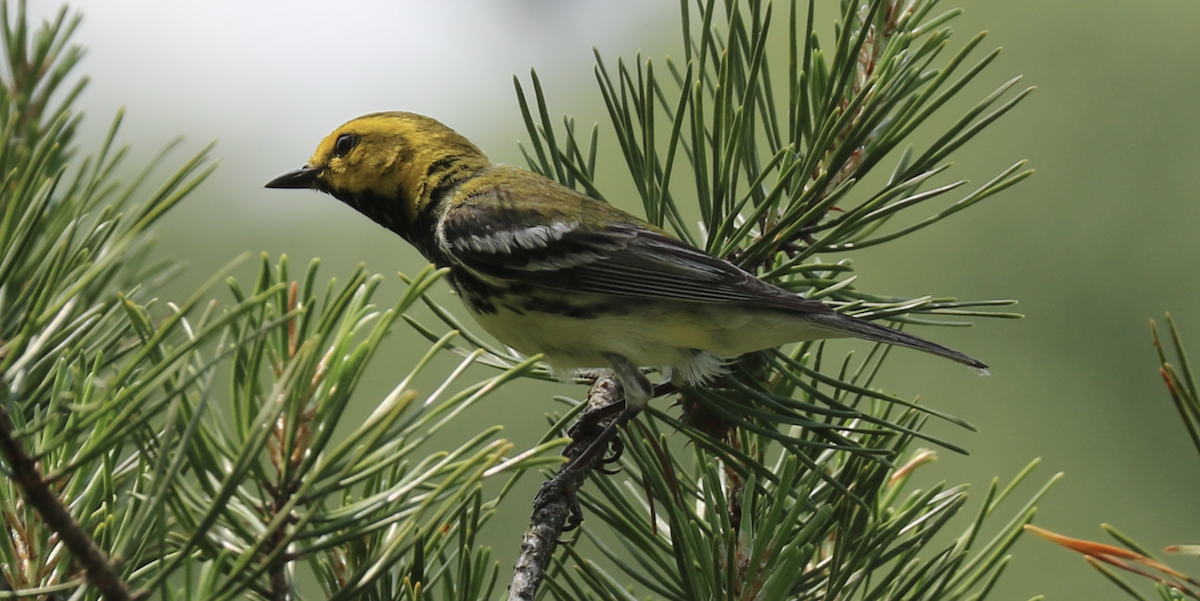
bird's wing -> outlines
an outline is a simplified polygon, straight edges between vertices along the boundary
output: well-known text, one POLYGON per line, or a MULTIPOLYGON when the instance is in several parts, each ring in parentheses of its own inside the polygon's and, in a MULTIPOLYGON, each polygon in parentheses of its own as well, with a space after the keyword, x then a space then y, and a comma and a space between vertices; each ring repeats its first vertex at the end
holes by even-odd
POLYGON ((728 262, 718 259, 635 220, 615 209, 590 207, 605 214, 578 222, 579 214, 547 215, 542 211, 523 210, 511 204, 476 198, 449 209, 442 222, 440 236, 450 255, 462 266, 486 278, 565 291, 651 299, 664 299, 711 303, 733 303, 811 313, 833 313, 821 302, 811 301, 760 280, 728 262))

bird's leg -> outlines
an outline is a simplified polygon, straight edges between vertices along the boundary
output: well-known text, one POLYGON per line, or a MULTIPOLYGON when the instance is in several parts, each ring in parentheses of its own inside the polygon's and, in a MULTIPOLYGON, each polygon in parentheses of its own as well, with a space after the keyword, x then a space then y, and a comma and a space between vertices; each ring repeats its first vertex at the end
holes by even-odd
MULTIPOLYGON (((604 463, 614 463, 619 457, 624 446, 616 436, 620 429, 645 408, 654 394, 654 388, 636 365, 623 356, 604 352, 603 356, 608 360, 624 391, 624 408, 614 421, 607 426, 572 463, 577 464, 583 469, 596 458, 602 456, 609 447, 614 448, 614 455, 600 460, 604 463)), ((616 408, 614 403, 589 413, 607 414, 610 407, 616 408)), ((583 417, 577 425, 582 425, 583 417)), ((571 435, 574 439, 574 427, 571 435)))
MULTIPOLYGON (((582 521, 582 512, 575 492, 586 477, 587 473, 603 461, 603 455, 616 438, 621 428, 643 410, 653 396, 654 388, 637 367, 625 357, 614 354, 605 354, 624 390, 625 406, 621 413, 596 436, 580 454, 576 456, 551 479, 543 484, 534 502, 535 515, 538 510, 557 499, 564 499, 571 510, 565 529, 572 529, 582 521)), ((608 406, 599 407, 600 412, 606 410, 608 406)), ((571 434, 578 433, 574 427, 571 434)), ((570 448, 566 454, 570 455, 570 448)))
POLYGON ((638 412, 645 408, 653 396, 654 388, 643 374, 640 369, 624 356, 611 353, 601 353, 609 361, 615 374, 622 384, 625 393, 626 409, 634 408, 638 412))

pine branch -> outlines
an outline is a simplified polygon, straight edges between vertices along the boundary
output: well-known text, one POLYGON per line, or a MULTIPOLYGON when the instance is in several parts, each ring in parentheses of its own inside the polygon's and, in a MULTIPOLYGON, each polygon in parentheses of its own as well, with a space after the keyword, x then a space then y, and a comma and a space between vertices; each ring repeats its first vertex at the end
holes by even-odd
MULTIPOLYGON (((861 291, 848 259, 832 263, 815 260, 816 253, 850 252, 916 233, 1017 184, 1030 175, 1022 160, 951 204, 922 217, 919 212, 953 195, 966 181, 937 182, 950 165, 942 162, 1027 97, 1031 87, 1009 95, 1017 77, 990 94, 920 151, 901 145, 996 57, 991 52, 955 80, 956 72, 984 37, 975 36, 942 66, 936 61, 952 34, 946 23, 960 11, 933 15, 934 0, 873 0, 864 4, 844 2, 831 50, 821 49, 813 24, 815 1, 807 2, 807 23, 797 1, 790 2, 788 72, 781 89, 766 51, 775 5, 757 0, 722 2, 681 3, 685 66, 667 60, 668 80, 649 58, 607 65, 597 50, 595 74, 613 131, 647 220, 790 291, 861 317, 917 324, 970 325, 962 321, 936 321, 929 316, 1018 316, 988 310, 1014 301, 963 301, 942 297, 903 298, 861 291), (879 189, 862 193, 859 182, 890 157, 896 160, 891 176, 879 189), (701 220, 699 228, 687 226, 680 202, 694 197, 701 220)), ((730 374, 707 386, 681 391, 682 417, 651 409, 644 428, 623 434, 625 488, 594 478, 595 492, 568 487, 626 546, 612 551, 586 522, 583 530, 626 575, 661 598, 959 598, 982 586, 984 595, 1006 565, 1005 553, 1032 515, 1030 505, 1019 511, 996 539, 972 549, 975 530, 1007 492, 993 489, 979 516, 958 542, 925 561, 917 556, 966 501, 964 487, 919 491, 899 506, 894 505, 909 472, 922 463, 897 464, 919 438, 964 453, 953 441, 921 432, 930 416, 973 429, 961 419, 880 390, 875 380, 887 351, 876 346, 864 360, 829 361, 824 343, 804 343, 731 361, 730 374), (688 436, 696 451, 690 461, 674 456, 659 424, 688 436)), ((522 148, 532 170, 600 199, 606 195, 595 186, 594 152, 584 158, 569 115, 558 135, 537 72, 531 72, 531 99, 518 79, 514 84, 530 140, 522 148)), ((555 599, 626 599, 629 586, 566 547, 577 565, 546 581, 555 599)), ((531 531, 527 532, 511 598, 531 599, 550 547, 560 522, 540 516, 540 495, 531 531)), ((460 322, 439 312, 446 325, 458 329, 460 322)))
POLYGON ((5 406, 9 403, 6 394, 0 401, 0 453, 9 467, 13 481, 21 488, 27 501, 56 533, 85 570, 88 582, 100 590, 106 601, 130 601, 134 599, 114 563, 95 543, 89 534, 81 528, 79 524, 48 485, 37 466, 37 462, 26 452, 19 439, 5 406))
MULTIPOLYGON (((1155 583, 1155 589, 1163 599, 1200 599, 1200 579, 1195 578, 1158 560, 1144 547, 1111 525, 1100 525, 1120 546, 1069 537, 1031 525, 1024 527, 1040 537, 1083 556, 1090 566, 1132 598, 1144 599, 1133 586, 1123 580, 1111 567, 1155 583)), ((1200 452, 1200 396, 1181 336, 1171 315, 1167 312, 1165 319, 1173 353, 1169 354, 1162 343, 1156 322, 1150 319, 1151 338, 1159 363, 1159 373, 1194 447, 1200 452)), ((1165 553, 1192 556, 1200 555, 1200 547, 1191 543, 1166 547, 1165 553)))
MULTIPOLYGON (((490 599, 499 572, 475 538, 509 488, 485 500, 484 479, 548 464, 543 445, 506 459, 513 448, 490 427, 446 450, 429 449, 432 437, 461 412, 515 378, 551 378, 545 366, 488 342, 424 295, 442 274, 430 268, 414 276, 400 300, 378 309, 372 301, 381 280, 360 268, 342 283, 320 281, 315 260, 296 278, 285 259, 262 258, 252 282, 227 281, 232 302, 211 301, 208 285, 178 305, 155 299, 154 288, 177 268, 154 261, 148 231, 212 172, 206 149, 180 166, 156 192, 139 191, 152 165, 126 186, 112 178, 125 152, 115 145, 117 123, 96 154, 76 162, 72 138, 80 117, 66 113, 84 84, 59 89, 83 51, 67 42, 78 20, 63 13, 32 35, 21 4, 14 24, 0 1, 8 74, 0 100, 0 173, 7 174, 0 227, 0 363, 8 402, 0 419, 0 443, 16 481, 0 484, 0 506, 15 538, 0 537, 0 557, 16 594, 97 596, 48 545, 59 536, 93 579, 108 566, 128 595, 225 601, 246 596, 282 599, 299 590, 293 565, 306 562, 327 599, 490 599), (348 421, 346 411, 369 361, 399 318, 429 341, 428 352, 364 420, 348 421), (461 357, 430 393, 410 385, 442 351, 461 357), (60 511, 46 520, 27 512, 13 486, 50 496, 60 511), (443 325, 426 326, 407 313, 420 299, 443 325), (480 382, 463 380, 476 363, 500 370, 480 382), (42 559, 36 569, 8 570, 30 556, 42 559)), ((880 388, 877 375, 888 352, 876 347, 863 358, 834 359, 823 343, 806 344, 741 358, 713 385, 681 391, 682 416, 655 409, 621 436, 623 474, 582 484, 609 447, 601 437, 620 392, 611 376, 595 380, 566 457, 600 449, 565 482, 571 494, 541 496, 516 567, 509 598, 532 600, 538 590, 557 598, 628 599, 631 582, 661 598, 983 598, 1005 568, 1010 547, 1032 515, 1031 500, 989 541, 976 541, 980 527, 1028 470, 1003 489, 995 482, 962 534, 941 548, 939 534, 968 506, 964 486, 906 490, 908 476, 933 455, 910 447, 921 438, 954 451, 959 446, 921 431, 931 417, 971 428, 963 421, 880 388), (574 498, 593 516, 582 528, 619 570, 604 569, 557 541, 575 513, 574 498), (609 549, 599 526, 619 534, 623 549, 609 549), (689 437, 684 453, 668 439, 669 431, 689 437), (551 570, 569 559, 577 570, 551 570)), ((964 68, 981 34, 943 63, 955 11, 936 16, 933 0, 845 2, 832 44, 822 50, 813 23, 814 3, 791 2, 786 29, 769 1, 703 2, 681 4, 684 64, 597 59, 596 75, 622 157, 648 219, 784 288, 853 314, 916 324, 990 314, 1006 301, 961 301, 933 294, 910 298, 867 292, 849 260, 816 260, 914 234, 1011 187, 1029 175, 1021 161, 965 194, 962 180, 944 181, 948 159, 1028 95, 1010 80, 921 148, 902 146, 991 62, 995 52, 964 68), (790 40, 784 77, 766 39, 784 28, 790 40), (886 161, 894 161, 887 182, 868 192, 859 182, 886 161), (687 223, 692 200, 702 225, 687 223)), ((517 85, 533 169, 603 199, 596 181, 599 129, 578 136, 572 117, 557 123, 535 73, 529 101, 517 85)))
POLYGON ((14 478, 0 480, 0 516, 7 534, 0 537, 0 567, 7 595, 125 599, 149 596, 214 601, 251 596, 282 599, 299 592, 293 565, 303 561, 314 570, 327 598, 421 599, 425 590, 443 586, 474 599, 489 596, 499 572, 473 540, 498 500, 482 498, 482 481, 545 464, 535 451, 505 460, 513 445, 496 438, 499 428, 488 428, 446 450, 426 444, 441 427, 507 382, 535 371, 535 362, 519 358, 504 364, 502 374, 463 384, 468 369, 485 356, 471 350, 429 395, 409 387, 435 354, 453 345, 454 334, 434 340, 427 354, 368 417, 352 423, 346 409, 368 365, 396 320, 444 274, 430 267, 415 275, 396 303, 378 309, 371 300, 383 278, 358 269, 343 283, 318 281, 316 260, 298 279, 290 277, 286 256, 274 263, 264 254, 254 280, 246 288, 226 276, 238 258, 181 303, 163 302, 153 294, 179 267, 153 257, 151 228, 213 172, 206 148, 169 174, 157 189, 142 190, 174 142, 126 184, 114 176, 127 152, 117 144, 119 114, 96 153, 77 161, 71 141, 79 118, 66 112, 86 78, 65 93, 54 93, 83 51, 67 42, 78 20, 64 11, 40 29, 29 28, 22 2, 12 23, 6 2, 0 1, 7 77, 0 77, 0 206, 0 384, 5 402, 0 420, 0 460, 14 478), (210 300, 214 285, 226 280, 233 300, 210 300))
POLYGON ((588 460, 578 461, 583 454, 599 442, 605 450, 609 441, 600 438, 615 423, 618 416, 615 410, 622 407, 622 389, 616 377, 608 372, 596 378, 589 390, 586 408, 569 432, 572 442, 563 451, 564 463, 558 473, 559 477, 544 484, 535 501, 531 524, 522 537, 519 556, 514 568, 514 576, 509 588, 508 600, 513 601, 534 601, 560 537, 566 529, 578 527, 578 523, 571 520, 579 515, 577 494, 590 473, 605 464, 605 459, 600 453, 588 460))

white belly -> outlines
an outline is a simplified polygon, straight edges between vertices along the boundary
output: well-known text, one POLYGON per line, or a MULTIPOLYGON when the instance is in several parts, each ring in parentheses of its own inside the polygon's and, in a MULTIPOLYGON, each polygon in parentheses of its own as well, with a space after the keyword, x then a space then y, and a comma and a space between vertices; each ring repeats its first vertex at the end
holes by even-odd
MULTIPOLYGON (((552 313, 522 310, 514 303, 496 303, 496 313, 478 313, 473 315, 483 328, 503 343, 526 355, 542 354, 553 369, 565 375, 578 368, 609 367, 603 353, 622 355, 638 366, 670 367, 691 382, 698 382, 722 372, 723 359, 796 341, 831 337, 831 332, 809 326, 804 320, 781 312, 742 309, 722 304, 628 300, 623 310, 597 311, 589 318, 552 313)), ((571 297, 572 305, 583 307, 608 300, 598 296, 579 295, 571 297)))

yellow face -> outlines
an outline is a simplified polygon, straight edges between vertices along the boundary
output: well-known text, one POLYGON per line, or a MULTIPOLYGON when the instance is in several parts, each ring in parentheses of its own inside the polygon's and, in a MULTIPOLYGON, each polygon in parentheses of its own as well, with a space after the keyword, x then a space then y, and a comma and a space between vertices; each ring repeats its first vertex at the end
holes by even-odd
POLYGON ((350 197, 369 197, 402 203, 405 216, 411 221, 428 201, 426 191, 445 174, 434 172, 449 165, 467 169, 478 169, 490 164, 483 153, 465 138, 433 119, 412 113, 400 112, 384 112, 366 115, 353 120, 336 129, 323 140, 305 166, 285 174, 268 183, 268 188, 314 188, 334 195, 344 200, 350 197))
POLYGON ((386 197, 393 197, 402 189, 412 189, 407 184, 408 175, 412 172, 413 146, 415 130, 413 121, 402 117, 405 113, 381 113, 358 118, 336 129, 321 142, 306 166, 319 170, 317 180, 323 189, 333 192, 363 193, 367 192, 386 197))

